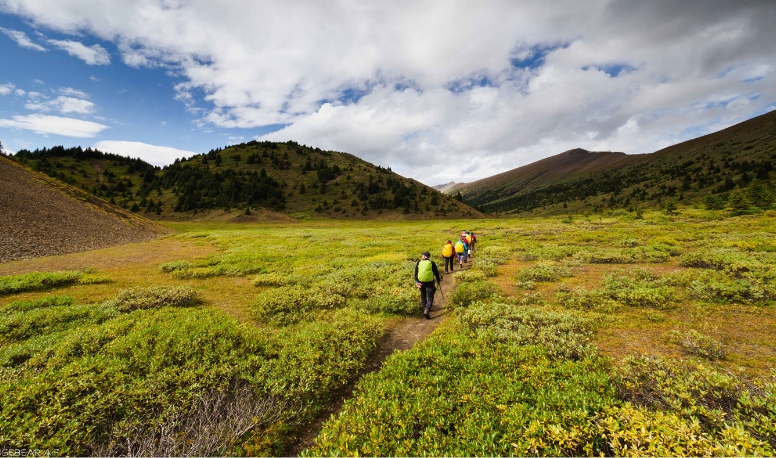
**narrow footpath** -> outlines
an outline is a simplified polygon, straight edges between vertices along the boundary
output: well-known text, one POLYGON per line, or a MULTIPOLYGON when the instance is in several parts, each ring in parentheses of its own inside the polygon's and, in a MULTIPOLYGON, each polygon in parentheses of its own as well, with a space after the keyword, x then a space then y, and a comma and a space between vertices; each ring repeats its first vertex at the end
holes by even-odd
MULTIPOLYGON (((398 319, 396 324, 390 327, 378 343, 378 347, 366 362, 365 366, 352 381, 337 392, 329 406, 320 413, 288 448, 284 456, 298 456, 304 450, 312 446, 315 438, 319 435, 325 422, 332 416, 340 412, 346 400, 352 397, 355 387, 361 378, 367 374, 379 370, 386 358, 396 351, 403 351, 411 349, 416 343, 425 340, 447 316, 450 310, 446 298, 450 296, 455 290, 452 277, 453 272, 446 274, 441 272, 443 279, 441 287, 444 298, 438 290, 435 296, 430 320, 420 317, 409 317, 398 319)), ((461 269, 456 266, 455 272, 468 269, 472 265, 470 261, 461 269)), ((418 298, 418 308, 420 303, 418 298)))

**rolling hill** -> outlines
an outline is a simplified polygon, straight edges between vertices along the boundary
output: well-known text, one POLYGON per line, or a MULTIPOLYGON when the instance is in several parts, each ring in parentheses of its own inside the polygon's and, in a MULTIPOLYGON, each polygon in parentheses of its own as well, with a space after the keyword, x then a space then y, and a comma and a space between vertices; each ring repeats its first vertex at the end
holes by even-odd
POLYGON ((155 223, 90 195, 83 191, 26 168, 0 155, 0 262, 96 249, 121 244, 149 240, 169 231, 155 223))
POLYGON ((155 167, 141 160, 90 149, 58 147, 18 151, 13 159, 133 212, 140 213, 152 218, 201 218, 203 213, 228 220, 234 220, 257 211, 280 213, 299 219, 309 217, 372 219, 414 219, 448 217, 482 217, 482 213, 417 181, 402 177, 387 168, 373 165, 350 154, 313 148, 293 142, 280 143, 251 141, 212 150, 207 153, 181 159, 163 168, 155 167))
POLYGON ((774 199, 774 187, 771 173, 776 152, 776 110, 723 130, 672 146, 650 154, 634 155, 612 152, 591 152, 581 149, 575 149, 475 182, 446 187, 445 192, 449 194, 461 193, 464 202, 484 211, 515 213, 533 211, 551 214, 556 213, 599 211, 604 209, 623 208, 632 211, 636 208, 662 206, 669 202, 722 207, 735 187, 744 190, 750 206, 763 209, 770 208, 774 199))

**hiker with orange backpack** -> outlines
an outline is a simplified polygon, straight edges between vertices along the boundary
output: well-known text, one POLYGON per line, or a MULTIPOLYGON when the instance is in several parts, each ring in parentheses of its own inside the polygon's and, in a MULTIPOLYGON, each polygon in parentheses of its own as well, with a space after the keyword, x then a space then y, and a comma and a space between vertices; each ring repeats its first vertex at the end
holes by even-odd
POLYGON ((457 254, 451 240, 448 240, 442 249, 442 256, 445 262, 445 273, 454 272, 454 260, 458 258, 457 254))
POLYGON ((434 296, 436 291, 435 280, 441 285, 442 278, 437 267, 436 263, 430 260, 430 253, 426 251, 422 253, 422 259, 418 261, 415 267, 414 278, 416 285, 420 290, 423 313, 426 319, 431 319, 430 312, 433 304, 434 296))

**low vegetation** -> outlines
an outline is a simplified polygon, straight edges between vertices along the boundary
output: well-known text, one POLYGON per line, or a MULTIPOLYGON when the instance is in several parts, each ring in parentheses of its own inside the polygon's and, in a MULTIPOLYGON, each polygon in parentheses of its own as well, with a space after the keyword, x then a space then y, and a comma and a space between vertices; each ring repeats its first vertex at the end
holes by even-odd
MULTIPOLYGON (((428 250, 437 262, 443 242, 462 228, 474 229, 481 243, 471 263, 441 283, 449 308, 435 334, 409 351, 393 353, 378 370, 361 378, 341 414, 328 420, 306 455, 773 455, 776 451, 775 308, 776 240, 769 217, 752 215, 720 218, 710 211, 678 208, 679 217, 646 211, 638 221, 625 213, 611 213, 607 218, 576 216, 571 222, 554 219, 412 222, 320 222, 303 225, 237 225, 177 224, 180 234, 158 241, 158 261, 133 267, 125 265, 126 251, 101 254, 122 261, 97 263, 99 270, 73 270, 69 281, 4 292, 0 308, 0 443, 77 455, 280 455, 342 388, 359 377, 388 327, 408 316, 421 317, 411 271, 420 252, 428 250), (170 254, 164 248, 175 244, 197 248, 170 254)), ((5 284, 39 284, 42 272, 58 272, 66 257, 2 265, 5 284)))

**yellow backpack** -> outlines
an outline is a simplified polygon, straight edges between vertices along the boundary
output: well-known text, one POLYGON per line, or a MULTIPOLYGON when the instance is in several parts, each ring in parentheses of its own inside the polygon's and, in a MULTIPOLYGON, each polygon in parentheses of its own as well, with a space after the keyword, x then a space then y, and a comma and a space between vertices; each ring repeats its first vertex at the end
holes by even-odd
POLYGON ((455 243, 455 248, 456 252, 460 254, 465 252, 465 245, 460 240, 455 243))
POLYGON ((445 244, 442 250, 442 256, 445 257, 451 257, 453 254, 453 248, 452 244, 445 244))

